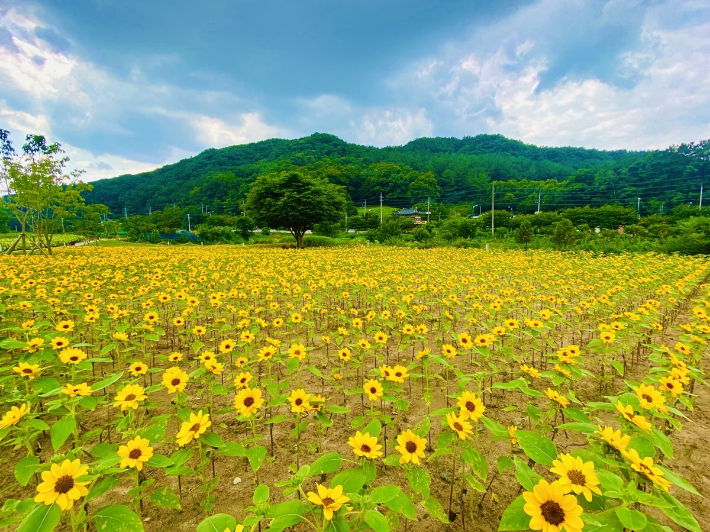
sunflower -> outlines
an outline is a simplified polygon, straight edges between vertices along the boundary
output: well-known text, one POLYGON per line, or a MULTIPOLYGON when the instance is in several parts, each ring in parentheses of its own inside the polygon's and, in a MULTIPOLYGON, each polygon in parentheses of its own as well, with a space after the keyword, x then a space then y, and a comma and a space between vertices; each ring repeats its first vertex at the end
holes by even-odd
POLYGON ((291 411, 294 413, 301 413, 308 412, 310 409, 309 399, 310 397, 308 393, 306 393, 304 389, 293 389, 288 399, 291 404, 291 411))
POLYGON ((177 367, 170 367, 163 374, 162 381, 162 385, 165 386, 170 394, 178 392, 183 392, 187 384, 189 377, 187 373, 177 367))
POLYGON ((516 445, 518 443, 516 433, 518 429, 518 427, 514 425, 507 427, 508 432, 512 445, 516 445))
POLYGON ((415 328, 410 324, 405 324, 402 329, 402 334, 405 335, 410 335, 414 334, 415 330, 415 328))
POLYGON ((22 350, 30 353, 34 353, 38 350, 42 348, 45 342, 43 338, 32 338, 27 342, 27 346, 25 346, 22 350))
POLYGON ((66 364, 70 364, 74 365, 79 363, 87 358, 87 354, 81 350, 77 348, 66 348, 59 353, 59 357, 62 362, 66 364))
POLYGON ((242 372, 235 377, 234 382, 234 386, 238 389, 246 388, 249 384, 253 377, 250 372, 242 372))
POLYGON ((31 364, 23 362, 20 362, 17 366, 13 367, 13 371, 17 373, 22 376, 32 380, 40 374, 40 366, 37 364, 31 364))
POLYGON ((641 383, 638 387, 634 386, 633 389, 639 400, 639 407, 645 410, 649 410, 654 408, 663 413, 666 409, 664 405, 665 401, 665 397, 652 386, 641 383))
POLYGON ((69 320, 63 320, 65 321, 61 321, 56 325, 55 330, 59 332, 69 332, 73 331, 75 327, 75 323, 73 321, 69 320))
POLYGON ((150 445, 150 440, 138 436, 124 445, 120 446, 117 453, 122 459, 119 465, 122 468, 135 468, 139 471, 142 471, 143 463, 148 461, 153 455, 153 449, 150 445))
POLYGON ((132 376, 136 377, 140 375, 145 375, 148 370, 148 365, 138 361, 133 363, 129 367, 129 372, 132 376))
POLYGON ((303 360, 306 355, 306 347, 302 344, 292 344, 288 350, 288 354, 289 358, 295 358, 299 360, 303 360))
POLYGON ((23 404, 18 407, 16 406, 12 406, 9 411, 4 414, 0 420, 0 429, 5 429, 18 423, 29 411, 29 405, 23 404))
POLYGON ((398 445, 394 449, 401 454, 399 462, 401 464, 408 463, 410 462, 416 465, 420 465, 420 459, 426 458, 424 452, 426 448, 427 440, 418 436, 410 430, 408 430, 401 433, 397 438, 398 445))
POLYGON ((493 344, 495 340, 494 335, 490 334, 479 334, 474 340, 474 344, 478 347, 487 347, 493 344))
POLYGON ((482 402, 473 392, 463 391, 461 396, 458 400, 457 405, 460 409, 459 417, 462 421, 470 420, 476 422, 483 416, 483 413, 486 409, 482 402))
POLYGON ((341 360, 345 362, 349 361, 351 357, 351 353, 350 349, 346 348, 343 348, 338 351, 338 355, 341 360))
POLYGON ((458 338, 457 338, 459 346, 465 349, 471 349, 473 345, 473 340, 469 334, 464 332, 458 334, 458 338))
POLYGON ((235 346, 235 344, 233 340, 227 339, 220 343, 219 350, 221 353, 226 354, 231 353, 235 346))
POLYGON ((554 401, 561 405, 564 409, 570 404, 570 400, 556 391, 549 388, 544 392, 549 399, 554 401))
POLYGON ((213 374, 216 375, 220 375, 222 374, 224 370, 224 366, 222 363, 215 361, 210 361, 212 362, 207 362, 203 365, 213 374))
POLYGON ((247 418, 251 417, 261 407, 264 402, 261 390, 257 388, 254 389, 247 387, 239 392, 234 398, 234 407, 240 415, 247 418))
POLYGON ((677 381, 669 376, 667 376, 660 379, 659 385, 659 389, 666 392, 671 394, 674 398, 677 397, 683 393, 683 387, 682 383, 677 381))
POLYGON ((570 494, 566 494, 559 480, 550 484, 544 479, 535 484, 532 492, 524 492, 523 496, 525 501, 524 512, 531 517, 529 528, 533 530, 540 530, 544 532, 559 532, 564 527, 565 532, 581 532, 585 524, 580 517, 583 512, 582 507, 578 505, 576 497, 570 494))
POLYGON ((376 401, 380 399, 383 395, 383 386, 378 380, 374 379, 370 379, 364 383, 363 388, 364 393, 366 393, 370 401, 376 401))
POLYGON ((654 466, 653 459, 650 457, 641 458, 635 449, 631 449, 628 451, 624 451, 623 454, 625 458, 631 462, 631 468, 642 474, 649 480, 656 484, 666 491, 667 491, 671 484, 671 482, 664 478, 663 479, 664 473, 660 468, 654 466))
POLYGON ((243 368, 247 365, 249 361, 247 357, 241 356, 243 357, 238 357, 234 362, 234 366, 239 368, 243 368))
POLYGON ((201 409, 197 414, 190 413, 189 421, 182 423, 181 428, 176 437, 177 444, 181 447, 189 443, 194 439, 198 439, 212 424, 208 414, 203 414, 201 409))
POLYGON ((615 340, 615 334, 612 330, 602 331, 599 337, 603 343, 608 344, 612 344, 615 340))
POLYGON ((416 359, 420 360, 431 353, 431 349, 430 348, 426 348, 424 349, 419 351, 416 356, 416 359))
POLYGON ((376 332, 374 336, 374 339, 376 343, 381 344, 386 344, 388 337, 389 336, 382 332, 376 332))
POLYGON ((199 355, 199 359, 201 363, 205 364, 209 362, 212 362, 216 360, 216 356, 214 352, 210 351, 204 351, 199 355))
POLYGON ((550 471, 560 476, 559 482, 563 489, 567 493, 571 491, 578 495, 582 494, 589 503, 592 499, 592 491, 598 495, 602 495, 602 491, 598 487, 600 483, 594 471, 594 463, 590 461, 585 463, 580 457, 574 457, 569 454, 563 454, 559 456, 559 460, 554 460, 550 471))
POLYGON ((25 330, 29 330, 33 328, 35 323, 35 321, 33 320, 27 320, 27 321, 21 323, 21 328, 25 330))
POLYGON ((309 399, 309 406, 311 412, 317 412, 321 411, 322 407, 325 403, 326 399, 325 397, 319 394, 313 394, 309 399))
POLYGON ((178 362, 182 361, 183 357, 182 353, 176 352, 172 352, 168 357, 168 361, 175 363, 178 362))
POLYGON ((354 454, 371 459, 375 459, 382 456, 383 452, 379 449, 383 447, 377 443, 377 438, 367 433, 363 434, 359 431, 357 431, 355 436, 349 438, 348 443, 353 449, 354 454))
POLYGON ((442 353, 445 357, 450 358, 451 358, 455 357, 457 353, 457 348, 450 344, 443 344, 441 348, 442 353))
POLYGON ((191 331, 194 335, 199 336, 203 336, 206 332, 206 328, 202 326, 195 326, 191 331))
POLYGON ((88 466, 82 466, 78 459, 71 461, 67 459, 61 465, 57 464, 52 464, 50 470, 42 473, 42 482, 36 488, 38 493, 34 499, 35 502, 42 503, 49 506, 55 503, 59 506, 62 511, 71 509, 74 501, 89 494, 86 486, 91 483, 88 481, 79 482, 75 479, 87 475, 88 471, 88 466))
POLYGON ((447 422, 451 429, 455 431, 458 435, 461 440, 465 440, 469 434, 473 434, 472 425, 462 418, 458 417, 455 413, 451 412, 446 415, 447 422))
POLYGON ((644 416, 635 415, 634 411, 633 406, 629 405, 624 406, 620 401, 616 401, 616 407, 617 411, 628 421, 632 423, 636 426, 645 431, 650 431, 653 425, 646 420, 644 416))
POLYGON ((388 380, 399 383, 404 383, 405 379, 409 377, 407 367, 400 365, 396 365, 390 369, 390 375, 388 380))
POLYGON ((122 332, 116 332, 112 334, 112 338, 115 340, 119 341, 124 342, 128 340, 128 336, 126 333, 122 332))
POLYGON ((250 343, 255 339, 255 335, 249 331, 243 331, 240 335, 240 341, 246 343, 250 343))
POLYGON ((123 412, 129 408, 136 409, 138 408, 138 403, 144 401, 147 397, 145 390, 142 386, 134 384, 126 386, 119 391, 114 399, 114 407, 120 407, 123 412))
POLYGON ((277 347, 270 345, 262 347, 258 354, 258 359, 260 362, 262 361, 271 359, 277 352, 277 347))
POLYGON ((370 349, 371 345, 368 341, 364 339, 361 339, 357 342, 359 347, 364 350, 370 349))
POLYGON ((70 397, 83 396, 88 396, 92 394, 92 390, 90 386, 85 383, 81 383, 76 385, 71 384, 67 384, 62 388, 62 392, 70 397))
POLYGON ((540 378, 541 374, 536 368, 527 366, 528 365, 524 364, 520 366, 521 370, 528 375, 533 378, 540 378))
POLYGON ((333 488, 328 488, 320 484, 317 484, 317 489, 318 493, 312 492, 307 492, 307 500, 313 504, 323 507, 323 515, 327 521, 332 519, 334 513, 338 511, 342 506, 344 504, 351 500, 347 496, 343 495, 343 485, 338 485, 333 488))

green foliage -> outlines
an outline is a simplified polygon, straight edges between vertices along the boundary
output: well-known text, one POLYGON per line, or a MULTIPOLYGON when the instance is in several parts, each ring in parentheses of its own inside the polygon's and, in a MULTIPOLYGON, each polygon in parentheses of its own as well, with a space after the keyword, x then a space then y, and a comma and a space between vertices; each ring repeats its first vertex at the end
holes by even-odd
POLYGON ((520 244, 525 244, 525 248, 527 249, 528 245, 533 239, 533 228, 531 222, 528 220, 526 220, 521 223, 520 227, 516 230, 515 235, 515 241, 520 244))
POLYGON ((324 180, 306 176, 295 172, 283 172, 262 175, 252 184, 247 197, 247 210, 256 222, 271 227, 287 227, 296 239, 297 248, 303 247, 303 236, 305 232, 314 228, 315 224, 340 221, 344 217, 345 205, 344 188, 324 180))

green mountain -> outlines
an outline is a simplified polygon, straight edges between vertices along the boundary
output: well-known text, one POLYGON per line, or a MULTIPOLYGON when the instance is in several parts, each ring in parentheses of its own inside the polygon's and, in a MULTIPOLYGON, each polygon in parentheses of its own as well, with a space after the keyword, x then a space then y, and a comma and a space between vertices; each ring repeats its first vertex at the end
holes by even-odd
POLYGON ((461 138, 421 138, 399 147, 377 148, 348 143, 332 135, 318 133, 295 140, 272 139, 254 143, 207 150, 193 157, 141 174, 120 176, 93 182, 94 190, 85 194, 88 203, 105 203, 114 214, 143 213, 173 205, 193 206, 214 212, 238 213, 245 193, 254 179, 262 173, 292 170, 325 177, 346 187, 351 201, 357 205, 379 203, 381 194, 385 204, 403 208, 427 200, 451 203, 490 204, 492 183, 496 185, 496 207, 528 212, 536 211, 538 199, 546 210, 574 206, 618 203, 637 206, 639 196, 646 210, 669 208, 677 204, 697 200, 700 180, 707 171, 707 163, 671 150, 642 152, 597 150, 572 147, 538 147, 497 135, 482 135, 461 138))

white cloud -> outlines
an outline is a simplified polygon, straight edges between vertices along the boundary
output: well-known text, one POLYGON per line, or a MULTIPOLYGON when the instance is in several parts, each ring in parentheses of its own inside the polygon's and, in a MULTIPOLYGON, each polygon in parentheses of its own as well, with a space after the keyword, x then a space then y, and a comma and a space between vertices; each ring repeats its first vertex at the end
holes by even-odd
POLYGON ((364 145, 386 146, 401 145, 418 137, 432 136, 433 125, 427 116, 426 110, 422 108, 412 111, 405 109, 400 108, 396 109, 381 109, 369 111, 362 115, 358 120, 351 123, 356 142, 364 145))
POLYGON ((197 139, 207 147, 220 147, 253 142, 275 137, 286 137, 290 136, 288 132, 282 128, 265 123, 258 112, 242 113, 236 120, 227 122, 218 118, 202 115, 192 117, 191 122, 197 132, 197 139))

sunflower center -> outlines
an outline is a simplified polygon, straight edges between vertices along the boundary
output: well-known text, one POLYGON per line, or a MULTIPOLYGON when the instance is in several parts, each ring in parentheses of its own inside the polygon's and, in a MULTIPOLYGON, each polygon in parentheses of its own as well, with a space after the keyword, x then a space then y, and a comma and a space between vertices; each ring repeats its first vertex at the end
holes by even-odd
POLYGON ((645 400, 650 403, 653 403, 653 398, 650 396, 646 394, 643 394, 641 397, 645 400))
POLYGON ((134 394, 130 394, 125 397, 125 401, 132 401, 136 399, 136 395, 134 394))
POLYGON ((129 456, 130 459, 134 459, 135 460, 141 457, 142 455, 142 451, 139 449, 134 449, 130 451, 129 456))
POLYGON ((674 388, 674 385, 672 383, 668 382, 666 386, 668 386, 666 387, 670 389, 674 388))
POLYGON ((467 401, 465 404, 466 409, 470 412, 474 412, 476 409, 476 407, 474 403, 470 401, 467 401))
POLYGON ((396 371, 395 376, 399 378, 400 377, 402 377, 402 373, 401 372, 397 372, 396 371))
POLYGON ((371 452, 371 448, 370 446, 366 444, 362 444, 361 447, 361 451, 365 453, 369 453, 371 452))
POLYGON ((190 429, 190 431, 196 433, 200 431, 201 427, 200 423, 195 423, 190 429))
POLYGON ((31 368, 25 368, 21 371, 26 374, 30 374, 34 372, 33 371, 31 368))
POLYGON ((74 478, 70 475, 66 475, 61 477, 56 481, 55 486, 55 490, 58 494, 62 494, 66 493, 71 490, 74 486, 74 478))
POLYGON ((172 385, 175 386, 179 385, 181 381, 180 380, 179 378, 173 378, 171 382, 172 385))
POLYGON ((331 505, 335 502, 332 498, 328 497, 327 497, 323 499, 322 498, 323 506, 326 507, 327 507, 331 505))
POLYGON ((565 515, 564 511, 557 502, 547 500, 549 501, 544 502, 540 507, 542 515, 548 523, 555 526, 559 525, 565 521, 565 515))
POLYGON ((78 359, 79 358, 75 355, 73 356, 71 356, 70 359, 72 361, 77 361, 78 359))
POLYGON ((406 441, 405 447, 408 453, 412 454, 416 452, 417 448, 417 447, 416 443, 412 441, 408 441, 407 443, 406 441))
POLYGON ((572 469, 568 471, 567 475, 569 479, 573 484, 578 485, 584 486, 586 483, 586 477, 581 471, 572 469))
POLYGON ((254 403, 255 401, 253 397, 246 397, 243 402, 244 406, 247 407, 251 407, 254 403))
POLYGON ((304 402, 303 401, 301 398, 297 398, 294 402, 296 406, 302 406, 300 405, 304 402))
POLYGON ((463 427, 459 422, 455 422, 454 425, 455 430, 461 432, 463 431, 463 427))

